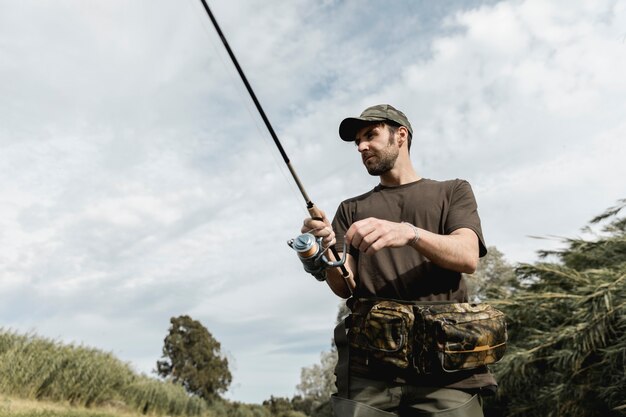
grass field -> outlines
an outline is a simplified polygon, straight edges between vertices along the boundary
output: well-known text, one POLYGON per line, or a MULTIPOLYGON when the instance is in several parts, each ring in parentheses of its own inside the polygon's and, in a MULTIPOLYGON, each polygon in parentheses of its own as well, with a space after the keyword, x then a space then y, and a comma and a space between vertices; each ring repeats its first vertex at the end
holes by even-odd
POLYGON ((68 345, 34 335, 21 335, 0 328, 0 395, 3 400, 0 406, 0 415, 49 416, 63 415, 76 416, 96 416, 119 415, 123 411, 130 413, 176 416, 196 416, 209 415, 206 402, 198 397, 189 396, 182 386, 135 373, 132 368, 109 353, 83 346, 68 345), (27 400, 37 400, 34 404, 50 404, 44 408, 26 407, 27 400), (54 404, 68 404, 60 411, 55 408, 54 404), (114 414, 105 410, 114 407, 114 414))
POLYGON ((82 407, 77 407, 61 403, 45 401, 29 400, 18 398, 4 396, 0 395, 0 417, 79 417, 139 417, 143 414, 132 413, 109 406, 96 409, 89 409, 82 407))

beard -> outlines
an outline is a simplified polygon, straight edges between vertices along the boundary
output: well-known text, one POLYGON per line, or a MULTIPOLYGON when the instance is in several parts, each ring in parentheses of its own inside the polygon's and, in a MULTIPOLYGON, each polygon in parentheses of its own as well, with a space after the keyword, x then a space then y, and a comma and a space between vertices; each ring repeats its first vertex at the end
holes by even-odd
POLYGON ((379 152, 373 152, 364 154, 363 157, 366 159, 370 157, 374 157, 365 162, 365 166, 369 174, 373 176, 379 176, 384 174, 391 170, 394 166, 399 154, 399 149, 392 146, 396 141, 391 136, 387 146, 379 152))

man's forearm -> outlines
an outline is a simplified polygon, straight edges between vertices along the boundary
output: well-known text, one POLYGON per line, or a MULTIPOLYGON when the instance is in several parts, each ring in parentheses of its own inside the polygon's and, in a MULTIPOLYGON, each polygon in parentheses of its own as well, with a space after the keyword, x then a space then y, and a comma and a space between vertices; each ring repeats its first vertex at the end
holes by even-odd
POLYGON ((478 244, 478 238, 475 233, 471 229, 463 228, 455 230, 451 235, 440 235, 422 229, 418 229, 419 239, 411 245, 415 249, 431 261, 441 267, 455 271, 470 274, 475 272, 478 262, 479 255, 478 244))
MULTIPOLYGON (((344 266, 348 272, 348 276, 344 277, 340 268, 336 267, 328 268, 326 271, 327 275, 326 282, 334 293, 341 298, 349 298, 354 290, 356 286, 353 272, 356 266, 353 258, 348 253, 345 265, 344 266)), ((342 256, 344 255, 340 254, 338 255, 342 256)))

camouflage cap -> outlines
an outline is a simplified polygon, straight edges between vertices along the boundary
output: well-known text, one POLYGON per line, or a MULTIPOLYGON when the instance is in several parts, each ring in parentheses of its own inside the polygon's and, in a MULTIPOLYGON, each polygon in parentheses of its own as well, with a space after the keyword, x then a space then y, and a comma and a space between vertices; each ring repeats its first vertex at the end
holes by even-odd
POLYGON ((412 128, 405 114, 388 104, 377 105, 372 106, 364 110, 359 117, 353 118, 347 118, 342 121, 339 128, 339 134, 342 140, 347 141, 354 141, 356 138, 356 133, 362 128, 374 122, 378 122, 391 121, 407 128, 411 136, 412 134, 412 128))

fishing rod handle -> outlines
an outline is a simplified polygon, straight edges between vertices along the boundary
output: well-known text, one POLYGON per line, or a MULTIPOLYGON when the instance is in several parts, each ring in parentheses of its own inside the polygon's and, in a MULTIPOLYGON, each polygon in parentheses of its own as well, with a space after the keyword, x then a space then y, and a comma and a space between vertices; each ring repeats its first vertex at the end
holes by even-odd
POLYGON ((323 212, 314 205, 315 204, 310 203, 310 206, 306 207, 310 215, 313 220, 318 220, 322 221, 324 217, 324 216, 323 212))

